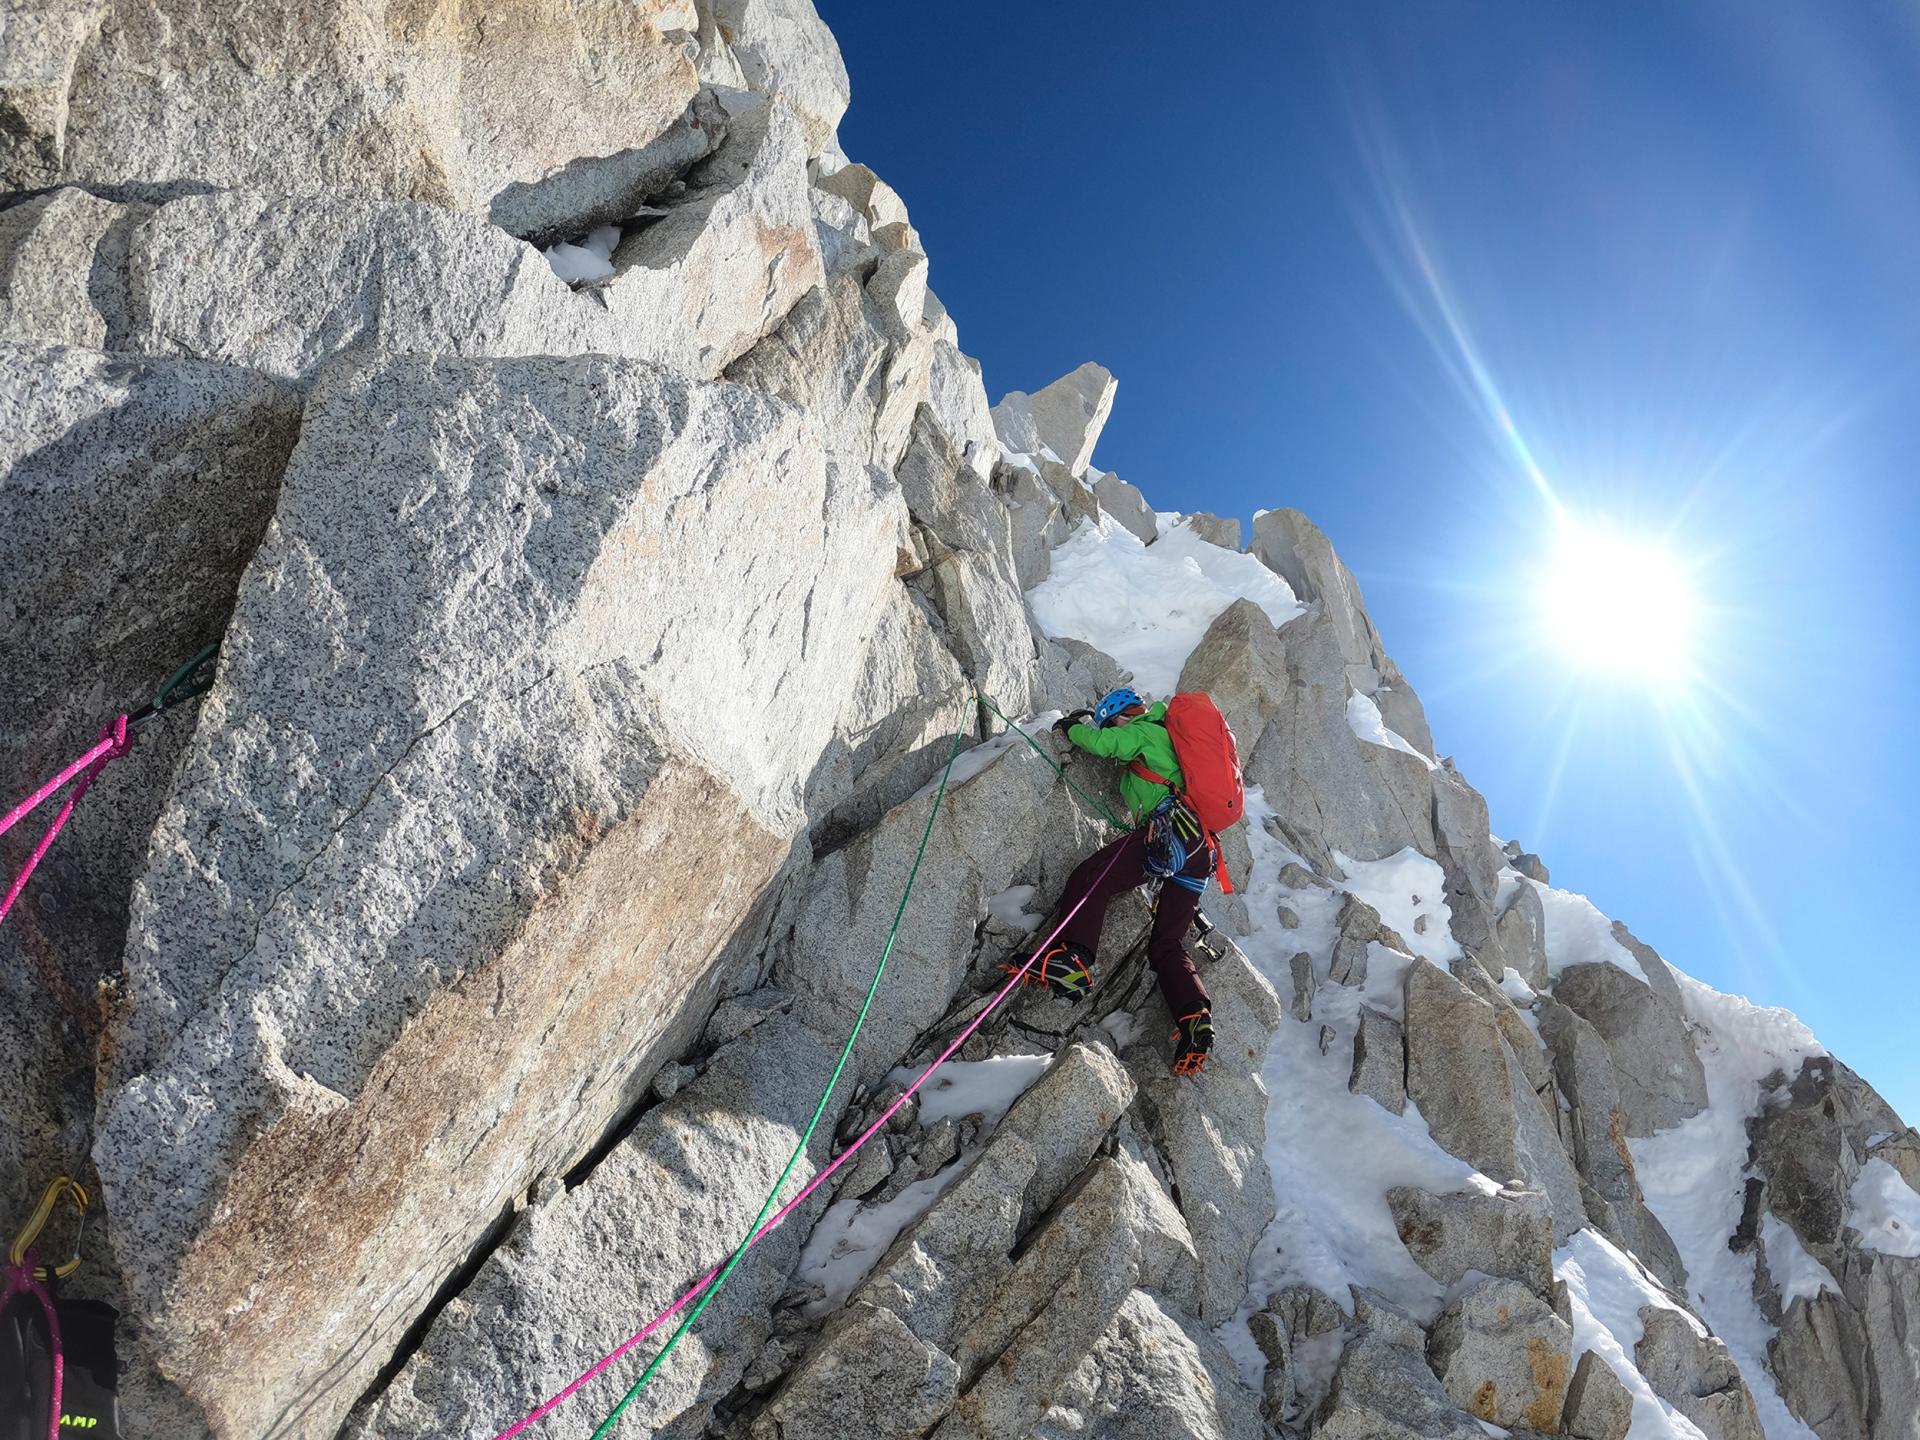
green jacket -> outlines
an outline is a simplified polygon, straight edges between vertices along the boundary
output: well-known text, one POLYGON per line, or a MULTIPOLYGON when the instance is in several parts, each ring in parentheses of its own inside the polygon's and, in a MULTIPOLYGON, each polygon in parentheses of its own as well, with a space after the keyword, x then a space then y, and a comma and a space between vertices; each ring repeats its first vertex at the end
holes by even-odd
MULTIPOLYGON (((1091 754, 1128 763, 1138 758, 1152 771, 1178 784, 1185 783, 1172 742, 1163 721, 1168 706, 1163 702, 1152 705, 1145 714, 1124 726, 1102 729, 1085 723, 1072 725, 1067 732, 1069 741, 1091 754)), ((1167 786, 1146 781, 1128 770, 1119 780, 1121 796, 1132 812, 1136 824, 1142 823, 1169 791, 1167 786)))

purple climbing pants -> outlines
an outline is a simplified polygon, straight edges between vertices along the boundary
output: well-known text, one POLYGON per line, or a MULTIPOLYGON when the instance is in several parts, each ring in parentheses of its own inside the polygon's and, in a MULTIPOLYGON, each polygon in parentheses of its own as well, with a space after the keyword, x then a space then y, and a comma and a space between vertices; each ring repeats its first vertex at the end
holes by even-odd
MULTIPOLYGON (((1069 908, 1084 894, 1087 899, 1066 924, 1059 938, 1084 947, 1089 954, 1096 954, 1108 906, 1114 898, 1147 882, 1145 832, 1139 829, 1088 856, 1069 878, 1060 907, 1069 908), (1102 869, 1117 850, 1118 858, 1102 878, 1102 869)), ((1147 946, 1148 958, 1170 1012, 1176 1020, 1211 1006, 1184 942, 1200 903, 1200 893, 1170 882, 1162 885, 1147 946)), ((1204 847, 1190 857, 1183 873, 1200 879, 1212 873, 1212 856, 1204 847)))

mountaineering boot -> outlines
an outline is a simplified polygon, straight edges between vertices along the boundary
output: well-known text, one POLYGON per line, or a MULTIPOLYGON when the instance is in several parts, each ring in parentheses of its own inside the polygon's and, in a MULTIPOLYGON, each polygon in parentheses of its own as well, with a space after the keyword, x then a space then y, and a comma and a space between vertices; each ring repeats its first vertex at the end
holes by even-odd
POLYGON ((1176 1076, 1196 1076, 1201 1073, 1213 1044, 1210 1010, 1201 1010, 1180 1018, 1175 1034, 1174 1055, 1172 1070, 1176 1076))
POLYGON ((1024 965, 1027 983, 1046 986, 1059 994, 1076 1001, 1083 999, 1089 994, 1093 985, 1092 964, 1095 956, 1084 947, 1072 942, 1056 942, 1033 958, 1030 965, 1007 963, 1002 968, 1012 973, 1019 973, 1024 965))

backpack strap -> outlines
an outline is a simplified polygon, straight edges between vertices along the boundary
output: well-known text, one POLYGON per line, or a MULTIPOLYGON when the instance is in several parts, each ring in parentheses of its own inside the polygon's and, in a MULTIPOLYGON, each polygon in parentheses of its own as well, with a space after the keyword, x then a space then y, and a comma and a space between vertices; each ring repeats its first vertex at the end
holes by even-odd
POLYGON ((1138 777, 1153 784, 1162 785, 1172 788, 1173 782, 1160 775, 1149 767, 1142 760, 1136 759, 1129 764, 1129 770, 1138 777))

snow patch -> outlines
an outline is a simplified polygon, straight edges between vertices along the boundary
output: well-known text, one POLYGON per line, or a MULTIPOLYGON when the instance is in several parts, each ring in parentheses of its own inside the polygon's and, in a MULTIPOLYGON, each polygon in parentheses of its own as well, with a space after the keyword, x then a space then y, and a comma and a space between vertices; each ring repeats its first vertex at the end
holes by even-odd
MULTIPOLYGON (((1385 1199, 1389 1189, 1407 1184, 1439 1193, 1498 1187, 1435 1143, 1414 1105, 1398 1116, 1347 1089, 1361 994, 1330 982, 1317 989, 1310 1023, 1283 1019, 1263 1063, 1262 1078, 1270 1096, 1264 1153, 1275 1184, 1277 1211, 1249 1261, 1247 1301, 1219 1335, 1257 1391, 1265 1363, 1245 1322, 1272 1292, 1292 1282, 1310 1283, 1346 1306, 1352 1285, 1370 1286, 1426 1321, 1438 1314, 1442 1288, 1414 1262, 1398 1235, 1385 1199), (1323 1024, 1334 1030, 1334 1041, 1322 1055, 1318 1038, 1323 1024)), ((1281 865, 1299 858, 1264 828, 1273 813, 1258 786, 1247 788, 1247 836, 1254 860, 1244 888, 1253 926, 1241 949, 1282 995, 1292 994, 1291 956, 1302 949, 1313 956, 1316 976, 1325 978, 1341 891, 1316 887, 1293 890, 1277 881, 1281 865), (1290 930, 1279 925, 1276 908, 1283 901, 1300 916, 1300 926, 1290 930)), ((1405 919, 1414 893, 1433 908, 1444 889, 1438 865, 1411 852, 1382 862, 1340 861, 1356 894, 1387 901, 1405 919)), ((1369 958, 1369 971, 1411 961, 1377 945, 1369 958)), ((1432 949, 1446 932, 1443 908, 1439 927, 1420 939, 1432 949)))
POLYGON ((964 1158, 934 1175, 908 1186, 889 1201, 869 1205, 850 1197, 834 1201, 814 1228, 802 1250, 796 1270, 796 1281, 819 1292, 803 1311, 812 1319, 824 1316, 839 1308, 864 1280, 902 1232, 922 1216, 967 1168, 964 1158))
POLYGON ((1747 1120, 1758 1113, 1764 1098, 1762 1081, 1777 1069, 1796 1074, 1803 1058, 1821 1050, 1810 1031, 1788 1011, 1762 1008, 1719 992, 1676 970, 1684 1011, 1697 1028, 1693 1039, 1706 1074, 1709 1102, 1706 1110, 1675 1127, 1629 1143, 1647 1205, 1670 1234, 1687 1269, 1692 1303, 1726 1345, 1752 1391, 1768 1440, 1813 1440, 1812 1432, 1787 1409, 1764 1359, 1778 1328, 1767 1322, 1753 1296, 1756 1254, 1732 1252, 1727 1246, 1741 1219, 1748 1166, 1747 1120))
POLYGON ((1451 910, 1445 900, 1445 876, 1440 864, 1409 847, 1381 860, 1359 862, 1334 849, 1333 858, 1347 877, 1343 887, 1378 910, 1385 924, 1398 932, 1406 941, 1412 953, 1443 967, 1464 954, 1451 933, 1451 910))
POLYGON ((1656 1396, 1633 1360, 1633 1350, 1645 1333, 1638 1314, 1648 1304, 1677 1310, 1698 1333, 1705 1334, 1697 1319, 1674 1306, 1670 1297, 1649 1277, 1635 1259, 1592 1230, 1582 1228, 1554 1253, 1554 1274, 1566 1284, 1572 1318, 1574 1362, 1588 1349, 1597 1352, 1627 1388, 1633 1400, 1631 1436, 1636 1440, 1704 1440, 1701 1430, 1656 1396))
POLYGON ((1524 883, 1532 885, 1542 901, 1545 918, 1545 942, 1550 974, 1556 977, 1567 967, 1580 964, 1611 963, 1644 983, 1649 983, 1646 973, 1631 953, 1612 936, 1611 922, 1585 896, 1519 877, 1524 883))
POLYGON ((1792 1228, 1779 1220, 1769 1211, 1763 1218, 1760 1233, 1766 1256, 1768 1271, 1778 1290, 1783 1311, 1796 1298, 1815 1299, 1824 1289, 1840 1294, 1840 1288, 1828 1270, 1806 1250, 1792 1228))
POLYGON ((1522 1020, 1537 1039, 1542 1039, 1539 1021, 1534 1011, 1539 996, 1519 973, 1511 967, 1505 967, 1498 985, 1513 1002, 1522 1020))
POLYGON ((1371 697, 1356 690, 1350 694, 1346 708, 1346 715, 1350 729, 1363 742, 1401 751, 1417 758, 1430 770, 1439 769, 1438 765, 1401 736, 1387 727, 1377 704, 1371 697))
POLYGON ((577 281, 607 277, 613 274, 612 254, 622 235, 621 227, 615 223, 596 227, 577 243, 561 242, 547 248, 543 253, 555 275, 564 280, 577 281))
POLYGON ((1112 1012, 1100 1022, 1100 1028, 1104 1029, 1114 1041, 1113 1048, 1116 1054, 1123 1053, 1145 1033, 1146 1025, 1137 1015, 1127 1010, 1119 1009, 1112 1012))
POLYGON ((1848 1224, 1861 1234, 1860 1247, 1903 1258, 1920 1256, 1920 1198, 1888 1161, 1877 1157, 1869 1160, 1862 1168, 1850 1190, 1848 1224))
POLYGON ((1164 529, 1151 547, 1123 527, 1104 518, 1084 521, 1052 554, 1051 574, 1028 594, 1034 617, 1047 637, 1080 639, 1102 650, 1132 674, 1133 688, 1162 699, 1175 693, 1182 668, 1215 618, 1238 598, 1252 599, 1277 627, 1303 611, 1286 582, 1252 556, 1208 544, 1183 527, 1164 529))
MULTIPOLYGON (((906 1186, 890 1200, 869 1204, 849 1195, 835 1200, 814 1228, 802 1250, 796 1269, 796 1281, 818 1292, 804 1310, 815 1319, 839 1308, 867 1277, 901 1233, 921 1217, 976 1160, 995 1126, 1052 1062, 1052 1056, 999 1056, 976 1062, 948 1061, 918 1093, 918 1122, 923 1128, 949 1117, 980 1115, 985 1121, 975 1142, 936 1174, 906 1186)), ((901 1067, 887 1078, 903 1087, 911 1084, 919 1071, 901 1067)))
POLYGON ((1518 971, 1511 967, 1505 967, 1501 978, 1498 983, 1500 987, 1517 1006, 1523 1008, 1533 1005, 1538 999, 1537 994, 1518 971))
POLYGON ((1035 897, 1036 887, 1029 885, 1016 885, 988 899, 986 903, 986 913, 1004 928, 1032 934, 1046 919, 1045 913, 1031 913, 1025 908, 1035 897))
MULTIPOLYGON (((925 1128, 947 1117, 982 1116, 989 1131, 1052 1063, 1052 1055, 1004 1055, 973 1062, 948 1061, 918 1093, 918 1123, 925 1128)), ((904 1067, 890 1073, 889 1081, 903 1087, 910 1085, 919 1073, 918 1068, 904 1067)))
POLYGON ((1497 886, 1494 908, 1496 915, 1504 914, 1522 886, 1528 883, 1527 878, 1511 866, 1507 865, 1501 868, 1497 876, 1497 886))

